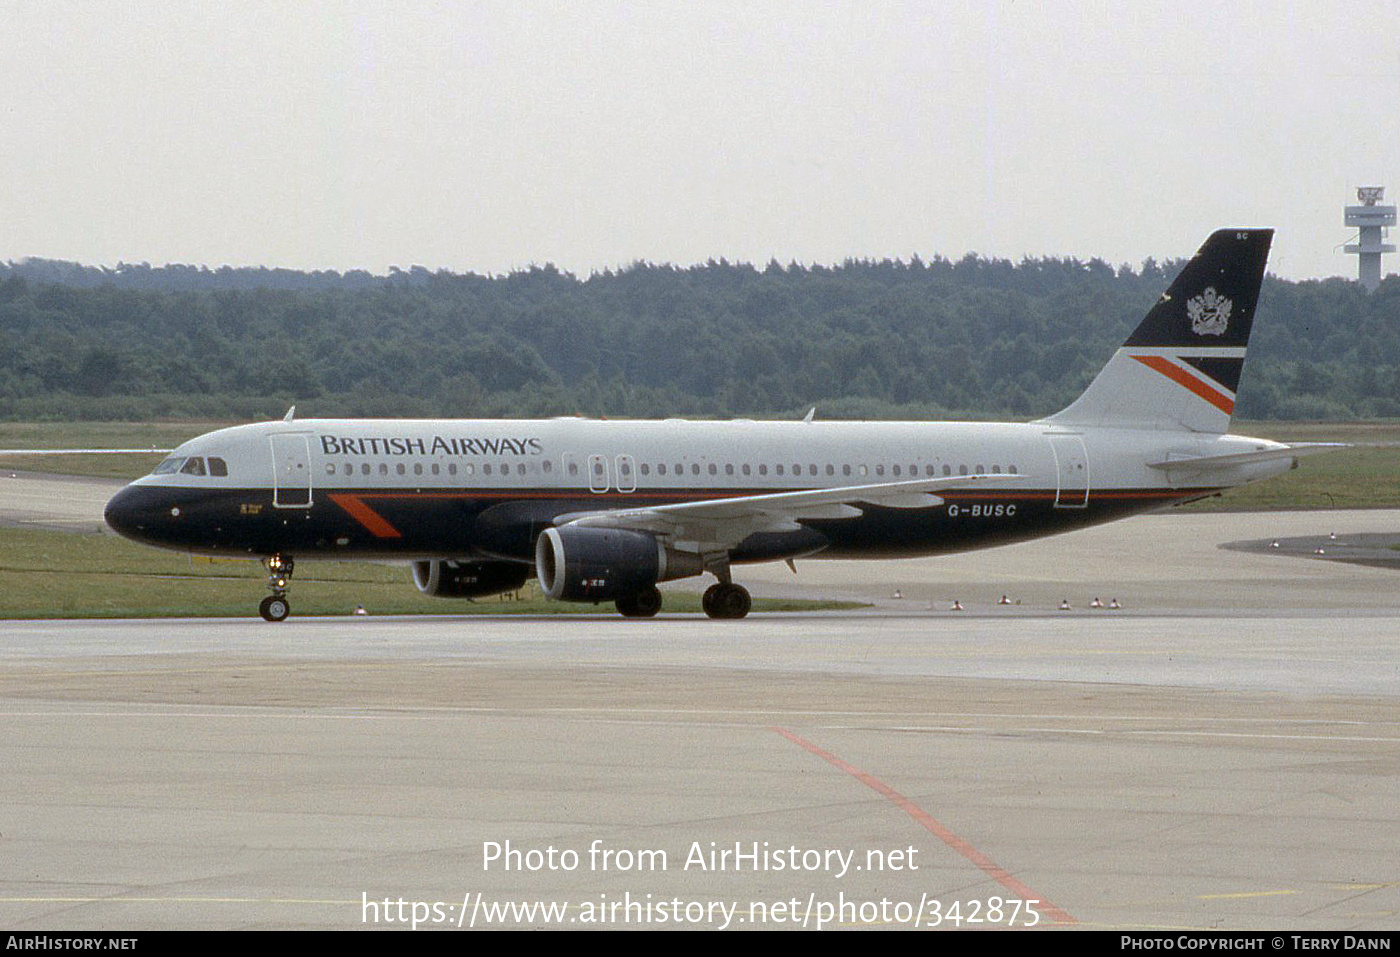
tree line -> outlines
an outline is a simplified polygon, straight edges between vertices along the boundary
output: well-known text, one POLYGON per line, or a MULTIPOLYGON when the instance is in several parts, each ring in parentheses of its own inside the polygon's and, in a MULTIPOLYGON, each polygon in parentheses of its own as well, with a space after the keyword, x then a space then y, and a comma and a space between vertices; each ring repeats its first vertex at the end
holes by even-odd
MULTIPOLYGON (((133 265, 103 268, 46 260, 0 263, 0 416, 12 419, 256 418, 279 415, 294 402, 302 416, 530 417, 576 413, 622 417, 799 416, 815 405, 823 418, 1036 417, 1058 411, 1080 392, 1165 288, 1184 261, 1114 267, 1100 260, 1045 258, 1013 262, 970 255, 960 259, 851 261, 829 266, 713 262, 687 267, 641 263, 580 278, 544 265, 493 277, 413 268, 388 274, 133 265)), ((1339 279, 1292 282, 1269 276, 1265 282, 1236 412, 1255 419, 1332 419, 1400 416, 1400 277, 1391 276, 1369 297, 1356 282, 1339 279)))

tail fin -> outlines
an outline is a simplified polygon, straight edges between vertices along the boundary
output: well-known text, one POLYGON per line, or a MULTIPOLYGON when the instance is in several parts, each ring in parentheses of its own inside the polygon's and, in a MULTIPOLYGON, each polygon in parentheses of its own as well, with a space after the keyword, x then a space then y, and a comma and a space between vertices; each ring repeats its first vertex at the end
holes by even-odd
POLYGON ((1064 426, 1110 426, 1169 429, 1222 434, 1228 430, 1273 232, 1267 229, 1230 229, 1214 232, 1077 401, 1045 421, 1064 426))

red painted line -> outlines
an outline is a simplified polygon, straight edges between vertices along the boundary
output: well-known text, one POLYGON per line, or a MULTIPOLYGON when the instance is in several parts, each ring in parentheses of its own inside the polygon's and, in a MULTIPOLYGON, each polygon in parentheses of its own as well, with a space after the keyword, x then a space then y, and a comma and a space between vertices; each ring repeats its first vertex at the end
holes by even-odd
POLYGON ((770 729, 847 774, 881 795, 903 810, 920 825, 987 874, 1020 899, 1038 901, 1035 909, 1056 924, 1071 925, 1079 923, 1076 918, 1038 894, 908 799, 871 775, 858 769, 836 756, 783 728, 774 727, 770 729))
POLYGON ((1134 355, 1133 358, 1186 388, 1228 415, 1233 411, 1233 400, 1194 375, 1177 366, 1164 357, 1134 355))
POLYGON ((375 536, 379 538, 402 538, 401 533, 385 519, 354 495, 344 494, 332 494, 328 497, 375 536))

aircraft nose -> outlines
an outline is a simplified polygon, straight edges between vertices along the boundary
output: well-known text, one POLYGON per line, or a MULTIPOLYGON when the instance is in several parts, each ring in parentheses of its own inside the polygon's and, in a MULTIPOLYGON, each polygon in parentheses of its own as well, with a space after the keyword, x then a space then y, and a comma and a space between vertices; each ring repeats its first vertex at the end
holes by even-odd
POLYGON ((133 538, 139 526, 139 511, 134 502, 133 487, 127 486, 115 494, 106 504, 103 515, 106 523, 112 530, 125 537, 133 538))
POLYGON ((120 490, 109 500, 104 509, 104 519, 108 526, 124 537, 145 543, 159 543, 163 537, 162 532, 168 525, 171 512, 169 504, 158 500, 159 496, 151 489, 130 485, 120 490))

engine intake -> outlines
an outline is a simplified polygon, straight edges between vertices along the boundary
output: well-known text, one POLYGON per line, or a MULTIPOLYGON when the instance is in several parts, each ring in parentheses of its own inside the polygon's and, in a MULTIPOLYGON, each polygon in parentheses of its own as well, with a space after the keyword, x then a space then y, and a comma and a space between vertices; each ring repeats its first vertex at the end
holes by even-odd
POLYGON ((606 601, 630 597, 659 582, 703 574, 704 566, 700 556, 668 548, 650 534, 627 530, 566 526, 548 529, 540 535, 536 547, 536 574, 545 593, 551 598, 572 601, 606 601))
POLYGON ((412 568, 414 581, 420 592, 433 597, 456 598, 469 598, 493 595, 521 588, 530 575, 530 565, 510 562, 473 562, 449 560, 414 561, 412 568))

